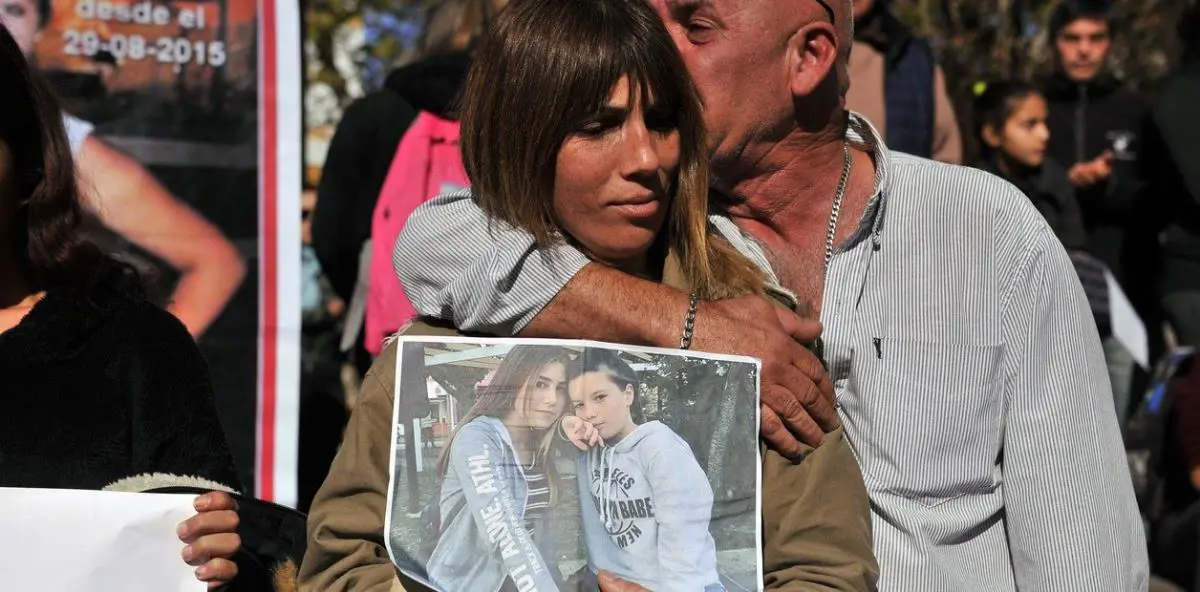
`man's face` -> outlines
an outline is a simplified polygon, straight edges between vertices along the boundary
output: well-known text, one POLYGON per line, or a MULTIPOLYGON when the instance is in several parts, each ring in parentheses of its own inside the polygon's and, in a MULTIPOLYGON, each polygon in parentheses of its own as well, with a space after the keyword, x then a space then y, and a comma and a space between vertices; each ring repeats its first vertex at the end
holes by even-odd
POLYGON ((27 57, 33 54, 40 32, 40 14, 36 0, 0 0, 0 23, 7 27, 17 43, 22 53, 27 57))
POLYGON ((792 0, 652 0, 653 5, 664 21, 683 58, 703 100, 710 155, 715 165, 737 162, 753 140, 773 135, 773 131, 793 119, 794 113, 784 56, 789 35, 784 25, 792 20, 787 18, 787 9, 794 8, 792 0))
POLYGON ((1061 68, 1068 78, 1076 82, 1088 82, 1096 78, 1107 59, 1111 46, 1111 38, 1108 24, 1102 20, 1080 19, 1069 24, 1058 33, 1055 42, 1061 68))

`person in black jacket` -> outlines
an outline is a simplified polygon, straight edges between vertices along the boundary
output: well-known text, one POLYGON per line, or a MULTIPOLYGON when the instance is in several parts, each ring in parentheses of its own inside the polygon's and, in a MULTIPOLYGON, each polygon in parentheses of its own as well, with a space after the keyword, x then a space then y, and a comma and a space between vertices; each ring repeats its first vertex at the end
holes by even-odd
POLYGON ((1183 345, 1200 345, 1200 118, 1196 107, 1200 104, 1200 3, 1181 21, 1180 38, 1187 41, 1183 60, 1177 72, 1165 84, 1152 110, 1154 124, 1149 162, 1153 165, 1153 196, 1162 201, 1154 207, 1160 214, 1162 261, 1161 291, 1164 313, 1179 343, 1183 345))
MULTIPOLYGON (((1095 0, 1064 0, 1051 16, 1049 35, 1055 44, 1056 72, 1042 87, 1049 105, 1050 156, 1065 166, 1081 211, 1087 236, 1087 250, 1107 266, 1145 322, 1154 351, 1158 338, 1155 332, 1158 305, 1155 291, 1154 240, 1142 201, 1146 177, 1142 153, 1147 134, 1147 110, 1140 97, 1123 89, 1107 70, 1113 39, 1113 25, 1107 3, 1095 0)), ((1129 401, 1136 365, 1130 352, 1109 334, 1103 341, 1119 417, 1128 411, 1121 407, 1129 401)))
MULTIPOLYGON (((133 269, 107 256, 82 236, 83 213, 74 167, 59 108, 40 76, 32 71, 6 26, 0 25, 0 208, 0 402, 0 487, 89 489, 128 488, 129 480, 231 491, 238 488, 237 475, 215 408, 208 372, 197 346, 180 320, 148 302, 133 269)), ((198 515, 183 523, 180 533, 181 560, 197 566, 197 577, 215 587, 232 581, 239 569, 231 559, 241 548, 235 503, 227 493, 207 493, 197 498, 198 515)))
POLYGON ((420 46, 421 60, 390 72, 382 88, 356 101, 347 108, 330 143, 318 188, 316 207, 312 215, 313 247, 322 268, 337 295, 348 303, 352 300, 358 275, 358 262, 363 243, 370 237, 372 216, 378 196, 402 137, 421 109, 446 116, 470 65, 465 53, 481 31, 494 0, 454 0, 440 3, 428 16, 420 46))
MULTIPOLYGON (((452 120, 452 106, 469 67, 469 50, 495 12, 505 3, 500 0, 446 0, 430 12, 420 44, 421 60, 393 71, 387 78, 383 89, 365 96, 347 108, 330 144, 318 188, 316 204, 311 218, 312 246, 322 270, 337 295, 350 305, 347 321, 354 330, 360 323, 365 297, 359 302, 355 297, 360 278, 360 258, 371 234, 372 218, 382 186, 403 136, 421 110, 452 120)), ((371 363, 370 354, 363 348, 361 339, 356 338, 352 358, 362 376, 371 363)))
MULTIPOLYGON (((312 251, 335 293, 349 305, 344 322, 352 336, 362 324, 366 298, 365 285, 360 285, 360 257, 366 254, 363 247, 371 236, 373 215, 380 193, 403 136, 420 111, 428 111, 446 119, 453 119, 452 106, 471 63, 467 52, 500 0, 452 0, 441 3, 429 14, 420 46, 423 59, 390 72, 382 89, 354 102, 346 111, 330 143, 310 221, 312 251)), ((308 436, 301 445, 299 494, 300 507, 304 510, 323 481, 340 441, 346 418, 345 403, 309 379, 302 395, 301 412, 302 429, 308 436)), ((347 344, 345 336, 339 341, 362 377, 373 362, 360 337, 347 344)), ((306 339, 316 343, 329 336, 320 336, 321 327, 307 324, 306 339)))
POLYGON ((1011 182, 1027 195, 1068 251, 1086 250, 1086 237, 1078 204, 1064 168, 1046 155, 1050 134, 1047 124, 1047 102, 1033 86, 1020 82, 1001 81, 988 84, 986 89, 976 100, 974 107, 979 142, 983 149, 983 160, 977 166, 1011 182))

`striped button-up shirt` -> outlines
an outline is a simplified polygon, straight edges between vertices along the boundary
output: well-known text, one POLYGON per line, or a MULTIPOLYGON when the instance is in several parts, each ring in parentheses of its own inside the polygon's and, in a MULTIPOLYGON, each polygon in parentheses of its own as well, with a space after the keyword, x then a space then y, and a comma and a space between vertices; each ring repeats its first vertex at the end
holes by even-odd
MULTIPOLYGON (((1144 591, 1148 584, 1147 549, 1117 424, 1098 333, 1068 255, 1026 197, 1009 184, 987 173, 889 152, 869 122, 852 115, 847 138, 876 157, 876 191, 853 236, 833 254, 822 300, 825 352, 846 433, 858 457, 871 500, 875 548, 881 567, 880 589, 904 591, 1144 591)), ((497 223, 491 227, 465 191, 438 198, 415 212, 396 247, 394 264, 412 302, 421 313, 446 318, 464 329, 511 335, 530 321, 588 260, 568 245, 539 253, 528 235, 497 223)), ((742 235, 729 219, 714 215, 713 225, 759 265, 770 267, 756 242, 742 235)))

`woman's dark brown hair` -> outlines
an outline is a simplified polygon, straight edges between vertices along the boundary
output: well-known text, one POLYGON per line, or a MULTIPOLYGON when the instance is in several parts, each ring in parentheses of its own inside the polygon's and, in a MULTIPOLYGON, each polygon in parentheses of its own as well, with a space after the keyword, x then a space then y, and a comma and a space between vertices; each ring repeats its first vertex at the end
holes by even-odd
POLYGON ((11 235, 24 277, 36 291, 87 286, 102 273, 119 269, 128 275, 133 272, 110 259, 84 237, 83 228, 84 218, 74 163, 64 128, 62 114, 56 100, 39 74, 32 70, 8 30, 0 24, 0 139, 7 147, 13 158, 11 192, 0 199, 14 200, 11 235))
POLYGON ((684 274, 702 298, 719 298, 763 291, 763 273, 723 240, 708 233, 708 166, 700 101, 685 67, 664 25, 646 0, 513 0, 497 17, 491 31, 479 49, 469 75, 460 111, 463 159, 477 203, 490 217, 531 233, 541 248, 555 245, 562 239, 552 204, 558 152, 566 139, 606 104, 614 86, 627 75, 637 91, 629 96, 651 97, 657 107, 676 115, 681 151, 667 225, 669 243, 678 256, 684 274))

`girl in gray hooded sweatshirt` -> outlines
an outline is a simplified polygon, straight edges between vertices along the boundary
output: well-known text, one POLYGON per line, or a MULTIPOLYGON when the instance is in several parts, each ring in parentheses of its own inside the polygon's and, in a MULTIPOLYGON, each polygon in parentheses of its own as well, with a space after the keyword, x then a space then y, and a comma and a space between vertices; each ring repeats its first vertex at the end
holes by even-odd
POLYGON ((439 502, 441 533, 426 567, 430 582, 440 590, 482 592, 557 592, 561 578, 555 560, 556 552, 552 525, 547 515, 557 500, 557 480, 551 448, 553 429, 566 409, 565 379, 566 349, 541 346, 516 346, 506 355, 483 393, 465 416, 439 460, 438 470, 442 480, 439 502))
POLYGON ((568 367, 568 389, 574 414, 564 416, 558 436, 586 452, 577 455, 576 468, 589 569, 595 574, 602 569, 656 592, 710 592, 724 590, 717 573, 715 542, 708 528, 714 499, 710 484, 687 442, 661 422, 635 423, 631 410, 636 401, 638 378, 633 370, 612 350, 589 348, 568 367))

